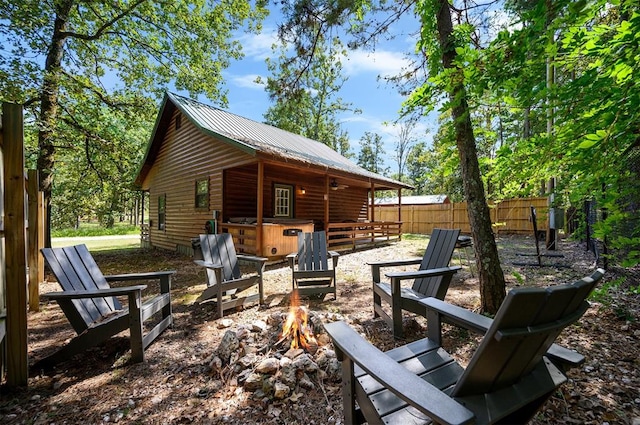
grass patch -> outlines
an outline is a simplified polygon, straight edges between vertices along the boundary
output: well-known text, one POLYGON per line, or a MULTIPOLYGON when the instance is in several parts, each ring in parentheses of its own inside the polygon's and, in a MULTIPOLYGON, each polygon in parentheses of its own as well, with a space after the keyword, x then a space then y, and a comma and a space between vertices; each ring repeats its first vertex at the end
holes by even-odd
POLYGON ((123 249, 136 249, 140 248, 140 238, 138 237, 133 238, 129 237, 117 238, 117 237, 88 239, 81 237, 76 238, 72 237, 66 237, 63 239, 52 239, 52 247, 61 247, 80 244, 85 244, 90 251, 120 250, 123 249))
POLYGON ((403 233, 402 235, 402 239, 405 240, 427 240, 429 239, 429 235, 415 234, 407 233, 403 233))
POLYGON ((81 237, 104 236, 140 234, 140 226, 118 223, 113 228, 105 228, 96 223, 82 223, 78 229, 71 228, 63 229, 52 229, 51 234, 52 238, 69 237, 81 237))

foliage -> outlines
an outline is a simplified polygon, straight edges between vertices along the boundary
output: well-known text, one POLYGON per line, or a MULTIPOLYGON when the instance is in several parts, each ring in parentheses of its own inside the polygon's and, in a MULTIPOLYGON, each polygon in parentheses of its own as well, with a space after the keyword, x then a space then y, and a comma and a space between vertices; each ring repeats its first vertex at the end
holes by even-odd
POLYGON ((591 300, 602 304, 607 309, 613 310, 618 317, 627 320, 634 320, 634 314, 628 310, 627 306, 618 302, 621 294, 626 293, 633 295, 640 295, 640 286, 630 286, 626 278, 620 277, 606 282, 594 289, 589 298, 591 300))
POLYGON ((398 167, 397 176, 397 180, 402 180, 405 170, 408 166, 408 156, 412 147, 415 145, 416 141, 414 134, 413 134, 417 124, 416 119, 409 119, 398 124, 399 129, 396 142, 395 143, 394 158, 398 167))
MULTIPOLYGON (((274 103, 265 114, 266 122, 288 131, 302 135, 321 142, 347 157, 351 156, 347 132, 341 128, 338 115, 343 112, 351 111, 351 106, 338 97, 339 92, 346 79, 342 74, 342 67, 340 58, 346 55, 339 38, 328 39, 321 35, 315 46, 314 60, 309 64, 306 72, 301 74, 292 67, 295 63, 287 58, 287 44, 280 46, 280 56, 277 62, 267 59, 267 67, 274 76, 267 78, 266 89, 274 103), (294 86, 283 86, 281 80, 290 80, 296 78, 294 86)), ((281 39, 286 43, 286 38, 281 39)))
POLYGON ((360 152, 357 158, 357 164, 361 167, 372 172, 384 175, 388 173, 388 168, 384 167, 384 152, 381 135, 369 132, 365 132, 365 133, 360 140, 360 152))
POLYGON ((605 220, 596 224, 596 236, 611 246, 628 253, 625 265, 637 264, 639 259, 635 249, 640 232, 640 221, 634 219, 639 199, 638 170, 634 171, 629 156, 638 145, 637 129, 640 123, 639 104, 638 70, 640 18, 633 1, 610 2, 596 1, 563 4, 554 9, 546 29, 539 24, 541 16, 548 12, 540 5, 533 8, 514 8, 523 24, 521 29, 502 32, 487 50, 481 62, 489 70, 484 74, 485 88, 494 91, 498 87, 509 87, 513 89, 509 104, 529 114, 512 117, 523 122, 527 118, 529 125, 526 138, 513 133, 499 149, 491 178, 502 183, 495 186, 502 196, 527 195, 553 176, 558 182, 557 200, 559 205, 580 207, 585 200, 595 200, 605 213, 605 220), (556 77, 552 84, 545 84, 543 70, 547 59, 552 60, 556 77), (538 69, 538 77, 532 79, 526 69, 538 69), (552 111, 551 134, 544 127, 552 111), (495 58, 508 60, 494 62, 495 58))
POLYGON ((28 138, 31 142, 29 157, 41 173, 41 186, 48 204, 53 196, 53 224, 68 224, 90 211, 98 215, 103 223, 111 226, 123 209, 130 208, 135 196, 131 183, 150 129, 160 96, 170 87, 195 95, 203 94, 215 102, 224 105, 226 101, 222 71, 231 61, 242 56, 241 46, 234 33, 249 21, 249 29, 257 29, 266 12, 262 1, 224 1, 212 3, 205 0, 180 0, 169 2, 151 2, 140 0, 90 3, 73 0, 46 2, 27 0, 19 2, 3 2, 0 6, 0 99, 25 104, 32 124, 28 138), (53 185, 54 173, 60 182, 53 185))

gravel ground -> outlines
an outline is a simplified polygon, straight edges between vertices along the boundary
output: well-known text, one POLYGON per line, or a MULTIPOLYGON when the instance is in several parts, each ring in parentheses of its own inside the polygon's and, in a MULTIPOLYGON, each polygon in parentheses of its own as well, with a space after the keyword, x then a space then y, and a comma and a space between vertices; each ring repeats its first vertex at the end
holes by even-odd
MULTIPOLYGON (((265 278, 266 306, 248 308, 230 313, 222 320, 216 317, 214 306, 206 303, 199 305, 193 303, 204 287, 204 272, 187 257, 159 250, 129 250, 95 253, 96 260, 105 274, 176 269, 172 292, 175 324, 147 349, 147 361, 142 364, 128 364, 126 333, 113 339, 107 344, 92 349, 48 371, 31 370, 28 389, 3 390, 0 396, 0 422, 10 424, 97 424, 106 423, 143 424, 221 423, 342 424, 340 382, 317 380, 313 389, 305 389, 284 400, 256 399, 231 377, 222 381, 211 373, 208 362, 227 329, 238 329, 288 309, 288 294, 291 288, 290 271, 281 264, 269 266, 265 278)), ((566 330, 558 341, 582 353, 587 359, 585 365, 570 372, 568 381, 533 420, 534 424, 640 424, 640 381, 637 352, 640 333, 637 295, 619 289, 610 296, 599 296, 579 323, 566 330)), ((400 243, 341 255, 338 267, 338 300, 308 301, 309 309, 327 320, 344 319, 378 347, 385 350, 405 342, 393 339, 390 331, 381 320, 373 320, 369 261, 421 256, 428 241, 424 238, 406 239, 400 243)), ((515 266, 512 262, 534 260, 517 254, 535 252, 532 238, 501 235, 498 239, 500 255, 508 285, 549 285, 573 281, 590 273, 594 265, 592 256, 577 242, 561 240, 559 250, 565 258, 544 258, 545 264, 560 264, 564 267, 539 267, 515 266)), ((29 314, 29 358, 30 364, 63 344, 74 335, 56 304, 43 302, 41 312, 29 314)), ((478 282, 473 263, 461 252, 455 253, 451 263, 464 265, 450 287, 446 301, 474 310, 479 308, 478 282)), ((444 345, 463 364, 474 350, 477 339, 449 327, 445 330, 444 345)), ((407 313, 405 317, 406 341, 424 337, 426 320, 407 313)), ((621 276, 637 287, 637 270, 612 269, 601 285, 611 285, 621 276)), ((55 290, 57 283, 42 284, 41 292, 55 290)), ((257 334, 253 341, 262 341, 257 334)))

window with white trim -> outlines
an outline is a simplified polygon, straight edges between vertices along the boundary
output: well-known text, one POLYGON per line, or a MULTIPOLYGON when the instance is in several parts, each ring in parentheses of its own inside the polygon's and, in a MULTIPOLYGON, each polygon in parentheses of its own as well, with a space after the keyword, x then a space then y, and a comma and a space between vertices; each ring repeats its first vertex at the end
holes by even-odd
POLYGON ((293 218, 293 186, 289 185, 279 184, 274 184, 274 217, 293 218))

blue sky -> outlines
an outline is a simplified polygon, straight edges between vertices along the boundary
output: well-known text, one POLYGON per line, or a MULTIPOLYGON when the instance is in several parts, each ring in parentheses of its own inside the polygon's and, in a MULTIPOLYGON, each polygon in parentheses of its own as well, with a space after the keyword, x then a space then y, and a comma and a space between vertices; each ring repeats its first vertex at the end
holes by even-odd
MULTIPOLYGON (((397 167, 392 158, 395 143, 397 139, 397 129, 390 124, 396 119, 404 99, 391 86, 386 84, 380 77, 397 74, 407 63, 404 54, 415 49, 415 33, 420 24, 412 17, 408 17, 394 27, 393 32, 396 36, 394 40, 387 42, 381 41, 374 52, 359 50, 349 50, 347 58, 342 62, 344 75, 348 77, 342 88, 341 98, 346 102, 351 103, 354 109, 361 109, 361 114, 345 113, 339 118, 350 139, 351 151, 357 155, 360 149, 359 140, 367 131, 379 134, 382 138, 387 158, 387 165, 391 167, 392 173, 397 167)), ((276 33, 278 16, 268 18, 260 35, 244 34, 239 36, 245 55, 242 60, 234 62, 224 73, 229 102, 227 111, 258 121, 264 121, 263 115, 271 104, 263 86, 254 83, 258 75, 266 79, 269 75, 264 59, 273 55, 271 48, 272 44, 277 41, 276 33)), ((413 132, 414 137, 426 138, 430 141, 435 128, 431 128, 430 134, 426 134, 426 118, 413 132)))

